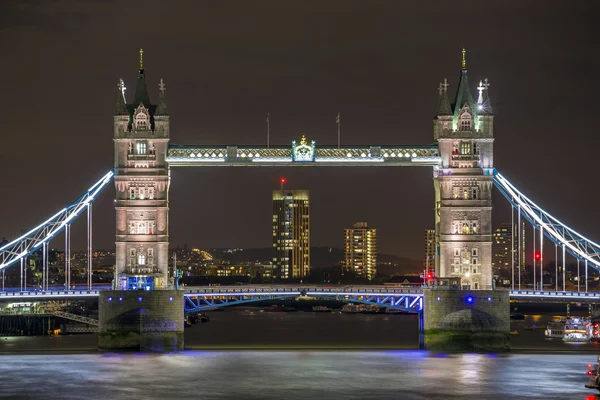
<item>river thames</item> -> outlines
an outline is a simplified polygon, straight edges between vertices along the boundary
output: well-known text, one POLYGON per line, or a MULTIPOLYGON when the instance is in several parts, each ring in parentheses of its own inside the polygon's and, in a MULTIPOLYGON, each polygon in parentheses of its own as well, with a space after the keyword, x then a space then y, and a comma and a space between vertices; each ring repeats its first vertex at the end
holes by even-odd
POLYGON ((512 337, 513 352, 509 354, 437 354, 418 350, 418 330, 415 316, 326 314, 306 312, 284 313, 263 313, 256 309, 232 310, 210 313, 211 322, 186 328, 186 351, 175 354, 126 354, 99 353, 95 350, 97 335, 0 338, 0 377, 0 398, 17 399, 167 399, 171 398, 222 399, 555 399, 596 399, 595 391, 585 389, 587 364, 594 362, 600 348, 593 344, 576 345, 544 340, 543 329, 530 329, 544 324, 551 316, 531 316, 512 325, 521 332, 512 337))

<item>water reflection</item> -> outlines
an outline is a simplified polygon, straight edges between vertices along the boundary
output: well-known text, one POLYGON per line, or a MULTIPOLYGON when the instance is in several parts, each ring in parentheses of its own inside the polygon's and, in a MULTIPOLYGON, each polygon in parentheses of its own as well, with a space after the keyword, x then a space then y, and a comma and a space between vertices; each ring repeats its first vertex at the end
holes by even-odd
POLYGON ((517 399, 540 398, 548 399, 595 398, 594 394, 584 388, 586 367, 592 356, 580 355, 511 355, 491 356, 483 354, 442 355, 419 351, 352 352, 329 351, 259 352, 205 352, 187 351, 182 353, 169 355, 123 355, 105 354, 4 356, 0 365, 0 397, 27 398, 31 399, 60 397, 64 399, 104 399, 108 398, 149 399, 184 398, 237 399, 393 399, 517 399))

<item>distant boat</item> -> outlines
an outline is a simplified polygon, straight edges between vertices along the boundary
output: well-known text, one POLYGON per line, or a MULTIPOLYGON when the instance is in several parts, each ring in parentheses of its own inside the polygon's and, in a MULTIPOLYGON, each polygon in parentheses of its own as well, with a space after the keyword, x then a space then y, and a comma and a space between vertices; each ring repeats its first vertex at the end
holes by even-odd
POLYGON ((331 313, 333 311, 331 308, 324 306, 313 306, 312 309, 313 312, 327 312, 331 313))
POLYGON ((517 335, 520 333, 516 330, 512 331, 510 331, 510 335, 517 335))

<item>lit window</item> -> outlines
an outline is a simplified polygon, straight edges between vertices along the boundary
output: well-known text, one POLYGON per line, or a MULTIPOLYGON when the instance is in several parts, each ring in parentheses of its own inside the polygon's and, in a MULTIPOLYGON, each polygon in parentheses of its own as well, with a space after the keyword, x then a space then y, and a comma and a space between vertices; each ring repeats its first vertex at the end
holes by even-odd
POLYGON ((137 141, 136 144, 136 154, 141 155, 145 155, 147 152, 147 143, 144 141, 137 141))
POLYGON ((469 224, 467 222, 463 222, 462 227, 462 234, 469 234, 470 232, 469 224))
POLYGON ((471 154, 471 143, 469 142, 461 142, 461 154, 463 155, 467 155, 471 154))
POLYGON ((138 264, 141 265, 145 265, 146 261, 145 263, 146 259, 145 254, 144 255, 143 253, 138 255, 138 264))

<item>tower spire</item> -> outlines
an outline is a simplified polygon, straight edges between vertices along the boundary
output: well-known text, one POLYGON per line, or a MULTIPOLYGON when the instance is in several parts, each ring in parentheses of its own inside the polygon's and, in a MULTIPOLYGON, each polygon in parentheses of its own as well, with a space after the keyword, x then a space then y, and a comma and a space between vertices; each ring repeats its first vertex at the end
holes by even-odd
POLYGON ((138 77, 133 104, 134 107, 138 107, 141 102, 146 108, 150 108, 150 102, 146 84, 145 79, 145 75, 143 67, 143 49, 140 48, 139 55, 140 53, 140 67, 138 77))
POLYGON ((459 83, 454 103, 453 129, 456 129, 460 110, 466 106, 471 110, 470 112, 473 117, 474 125, 476 128, 478 125, 478 115, 477 105, 473 100, 469 85, 467 76, 466 55, 466 49, 462 48, 462 66, 459 83))
POLYGON ((452 112, 450 104, 447 93, 447 87, 449 86, 446 77, 443 82, 439 84, 438 91, 439 93, 438 102, 436 110, 436 115, 439 116, 447 115, 452 115, 452 112))
POLYGON ((155 113, 155 115, 168 115, 168 110, 167 108, 165 95, 166 87, 162 78, 160 79, 159 88, 159 97, 155 113))
POLYGON ((118 96, 116 106, 115 115, 128 115, 128 114, 125 97, 125 91, 126 89, 124 85, 124 81, 120 78, 117 85, 118 91, 118 96))

